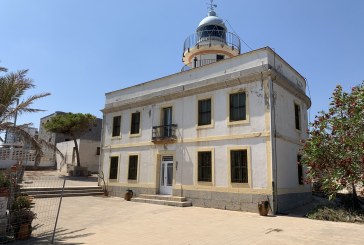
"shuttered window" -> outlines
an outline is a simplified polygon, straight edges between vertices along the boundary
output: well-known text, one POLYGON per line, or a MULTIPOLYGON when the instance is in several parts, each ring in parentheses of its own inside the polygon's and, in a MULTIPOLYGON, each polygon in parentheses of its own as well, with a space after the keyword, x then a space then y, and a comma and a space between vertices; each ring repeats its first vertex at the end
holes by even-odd
POLYGON ((229 97, 230 103, 230 113, 229 111, 230 116, 230 118, 229 116, 230 122, 235 121, 246 120, 246 93, 244 92, 240 92, 238 93, 230 94, 230 99, 229 97))
POLYGON ((211 124, 211 99, 206 99, 204 100, 199 100, 198 103, 198 126, 209 125, 211 124))
POLYGON ((233 150, 231 151, 230 152, 231 174, 231 182, 234 183, 248 183, 248 167, 247 154, 247 150, 233 150))

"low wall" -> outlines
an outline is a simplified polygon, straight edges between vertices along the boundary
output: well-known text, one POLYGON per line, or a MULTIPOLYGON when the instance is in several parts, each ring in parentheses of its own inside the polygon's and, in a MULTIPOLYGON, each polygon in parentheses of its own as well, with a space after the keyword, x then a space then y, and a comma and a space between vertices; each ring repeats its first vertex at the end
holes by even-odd
MULTIPOLYGON (((222 192, 186 190, 182 190, 173 189, 173 196, 181 196, 185 197, 192 202, 192 206, 221 209, 236 211, 245 211, 257 213, 258 211, 257 204, 261 201, 267 201, 269 197, 270 203, 272 200, 272 196, 270 195, 251 194, 235 193, 230 193, 222 192)), ((157 194, 157 188, 128 187, 122 186, 108 186, 108 191, 111 196, 123 197, 127 189, 131 189, 136 197, 141 194, 157 194)))

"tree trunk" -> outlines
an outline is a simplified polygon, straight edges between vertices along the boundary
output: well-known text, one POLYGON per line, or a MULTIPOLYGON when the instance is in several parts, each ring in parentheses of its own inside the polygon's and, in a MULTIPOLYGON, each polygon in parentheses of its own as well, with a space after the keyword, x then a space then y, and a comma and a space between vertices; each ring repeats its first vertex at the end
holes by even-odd
POLYGON ((354 209, 358 209, 360 208, 359 201, 357 195, 356 188, 354 183, 352 183, 352 204, 354 209))
POLYGON ((77 162, 77 166, 80 167, 80 159, 78 146, 77 139, 75 138, 73 138, 74 143, 75 147, 77 162))

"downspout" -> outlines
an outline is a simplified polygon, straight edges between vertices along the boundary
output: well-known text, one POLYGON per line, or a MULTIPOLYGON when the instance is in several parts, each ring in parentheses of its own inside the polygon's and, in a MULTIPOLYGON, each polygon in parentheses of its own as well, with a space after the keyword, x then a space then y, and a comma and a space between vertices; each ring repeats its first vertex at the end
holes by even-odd
MULTIPOLYGON (((105 121, 105 115, 103 111, 102 127, 101 130, 101 136, 100 149, 99 166, 99 175, 102 171, 103 175, 104 179, 105 178, 103 170, 103 162, 102 160, 104 156, 104 149, 103 151, 104 143, 104 133, 106 119, 105 121)), ((98 176, 98 186, 100 186, 100 179, 98 176)))
POLYGON ((276 142, 276 133, 275 108, 274 87, 273 80, 271 77, 269 81, 270 99, 271 123, 271 132, 270 136, 272 151, 272 173, 273 177, 272 175, 273 182, 272 180, 273 202, 273 213, 276 214, 278 213, 278 186, 277 179, 278 167, 277 163, 276 142))
MULTIPOLYGON (((271 122, 271 133, 270 135, 272 151, 272 167, 274 171, 272 171, 272 175, 273 182, 272 180, 273 202, 273 213, 276 214, 278 213, 278 178, 277 176, 278 172, 277 155, 276 134, 276 124, 275 105, 274 86, 274 82, 271 76, 270 77, 269 84, 270 96, 270 100, 271 122)), ((276 66, 275 57, 275 50, 273 50, 274 57, 273 62, 274 62, 273 67, 274 72, 275 70, 275 64, 276 66)), ((275 77, 274 80, 276 79, 275 77)))

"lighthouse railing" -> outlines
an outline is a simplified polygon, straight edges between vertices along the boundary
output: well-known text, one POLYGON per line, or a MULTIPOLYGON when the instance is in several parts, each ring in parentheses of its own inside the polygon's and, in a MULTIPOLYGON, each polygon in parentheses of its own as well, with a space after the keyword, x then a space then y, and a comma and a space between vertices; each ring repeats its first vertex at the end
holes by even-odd
POLYGON ((238 50, 239 54, 241 51, 241 44, 240 39, 236 34, 228 32, 215 30, 211 31, 212 30, 207 30, 203 31, 197 32, 193 34, 186 38, 185 43, 184 41, 183 54, 187 52, 192 48, 200 46, 213 45, 219 45, 217 44, 225 45, 229 46, 232 49, 238 50))

